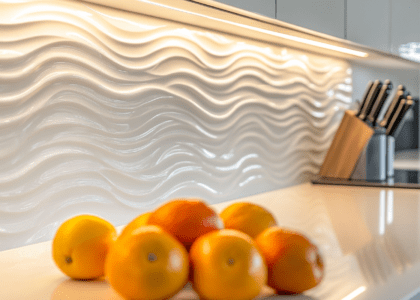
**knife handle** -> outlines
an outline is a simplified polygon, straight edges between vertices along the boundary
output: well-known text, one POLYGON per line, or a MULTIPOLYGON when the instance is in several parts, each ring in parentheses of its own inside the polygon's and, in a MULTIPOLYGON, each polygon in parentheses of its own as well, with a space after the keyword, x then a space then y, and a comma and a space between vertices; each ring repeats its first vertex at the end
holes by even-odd
POLYGON ((404 119, 406 113, 411 107, 414 103, 414 101, 413 100, 409 100, 403 99, 400 104, 397 111, 396 116, 394 116, 392 124, 391 123, 389 127, 387 130, 386 134, 393 136, 395 136, 395 132, 396 133, 398 128, 401 124, 403 119, 404 119))
POLYGON ((413 100, 407 100, 402 110, 401 115, 398 119, 397 122, 398 122, 391 131, 390 134, 390 135, 395 137, 396 136, 400 133, 399 132, 401 129, 404 122, 404 119, 409 109, 413 106, 414 102, 413 100))
POLYGON ((369 81, 365 90, 365 92, 361 99, 361 103, 358 112, 356 114, 357 118, 359 116, 362 111, 363 107, 366 105, 366 101, 371 90, 373 85, 373 81, 369 81))
POLYGON ((402 90, 402 91, 406 92, 406 89, 404 85, 399 85, 398 88, 398 90, 402 90))
POLYGON ((376 79, 373 85, 365 102, 365 104, 362 108, 359 118, 364 121, 365 119, 366 121, 367 116, 370 112, 375 101, 382 86, 382 82, 376 79))
POLYGON ((367 121, 368 119, 374 127, 375 125, 378 117, 385 102, 388 97, 393 86, 390 80, 386 80, 379 93, 377 100, 375 101, 370 113, 367 117, 367 121))
POLYGON ((402 99, 399 103, 399 104, 396 110, 386 128, 386 135, 390 135, 391 131, 395 124, 406 102, 406 99, 402 99))
POLYGON ((395 112, 398 107, 399 103, 403 97, 404 95, 404 91, 399 87, 391 103, 388 107, 384 117, 382 121, 380 122, 380 126, 384 128, 387 128, 395 112))

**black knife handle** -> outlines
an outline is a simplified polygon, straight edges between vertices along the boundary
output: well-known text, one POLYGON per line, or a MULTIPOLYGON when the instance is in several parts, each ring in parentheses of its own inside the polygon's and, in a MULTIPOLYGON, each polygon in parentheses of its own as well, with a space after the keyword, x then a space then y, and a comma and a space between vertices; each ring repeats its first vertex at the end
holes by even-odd
POLYGON ((393 100, 392 101, 388 107, 384 117, 380 124, 381 127, 386 128, 388 127, 389 123, 395 112, 398 107, 399 103, 404 96, 404 90, 400 89, 400 86, 399 88, 394 96, 393 100))
POLYGON ((407 100, 406 99, 402 99, 399 103, 399 104, 387 127, 386 128, 386 134, 389 135, 390 135, 391 131, 393 131, 394 126, 397 121, 398 118, 401 113, 402 110, 407 100))
POLYGON ((390 127, 386 134, 393 136, 395 136, 395 132, 396 133, 399 126, 401 126, 403 120, 407 112, 412 106, 414 103, 414 101, 412 100, 407 100, 403 99, 400 104, 399 108, 398 109, 398 115, 392 119, 396 118, 395 119, 395 121, 394 121, 392 126, 390 126, 390 127), (400 108, 401 106, 401 110, 400 108))
POLYGON ((369 81, 365 90, 365 92, 361 99, 361 103, 358 112, 356 114, 357 118, 359 116, 362 110, 366 103, 367 98, 373 85, 373 81, 369 81))
POLYGON ((386 80, 379 93, 377 100, 375 101, 373 106, 367 118, 372 124, 374 127, 375 125, 378 117, 384 104, 390 93, 393 87, 391 82, 390 80, 386 80))
POLYGON ((382 86, 382 82, 376 79, 370 91, 364 106, 363 107, 359 116, 360 119, 364 121, 365 120, 366 120, 368 114, 369 114, 376 99, 382 86))

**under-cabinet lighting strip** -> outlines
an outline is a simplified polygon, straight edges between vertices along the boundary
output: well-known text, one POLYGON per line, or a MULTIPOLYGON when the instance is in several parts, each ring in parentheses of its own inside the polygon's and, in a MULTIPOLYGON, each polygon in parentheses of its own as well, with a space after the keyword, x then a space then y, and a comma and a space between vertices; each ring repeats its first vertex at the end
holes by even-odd
POLYGON ((367 53, 338 46, 331 45, 326 43, 315 41, 286 34, 281 33, 247 25, 234 22, 213 17, 193 12, 180 9, 166 5, 146 0, 139 0, 139 1, 150 4, 189 14, 196 16, 202 17, 227 24, 236 26, 244 28, 258 32, 263 33, 282 38, 290 40, 309 45, 318 47, 335 51, 360 57, 367 57, 368 55, 367 53))

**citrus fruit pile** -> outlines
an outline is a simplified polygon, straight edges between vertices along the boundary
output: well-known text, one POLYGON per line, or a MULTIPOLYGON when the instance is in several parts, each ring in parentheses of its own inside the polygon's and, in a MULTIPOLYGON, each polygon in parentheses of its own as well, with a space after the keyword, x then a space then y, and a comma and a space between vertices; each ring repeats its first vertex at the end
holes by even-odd
POLYGON ((190 281, 194 290, 203 299, 252 299, 258 296, 266 284, 281 294, 292 294, 301 293, 316 286, 321 282, 324 272, 324 265, 317 246, 302 234, 279 227, 274 217, 267 209, 252 203, 238 202, 229 206, 218 214, 201 199, 175 199, 164 204, 154 211, 140 215, 127 225, 118 236, 112 224, 98 217, 89 215, 81 215, 68 220, 59 227, 52 244, 53 259, 62 272, 74 279, 94 279, 104 276, 114 290, 127 299, 166 299, 175 295, 190 281))

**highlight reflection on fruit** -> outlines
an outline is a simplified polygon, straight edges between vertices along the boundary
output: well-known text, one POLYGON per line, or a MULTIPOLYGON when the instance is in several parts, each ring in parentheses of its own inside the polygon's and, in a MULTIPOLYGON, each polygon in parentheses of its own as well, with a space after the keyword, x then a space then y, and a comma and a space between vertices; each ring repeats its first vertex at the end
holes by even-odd
POLYGON ((98 217, 90 215, 79 215, 64 222, 58 229, 53 240, 52 249, 53 259, 60 270, 70 277, 76 279, 94 279, 104 275, 104 265, 106 256, 110 247, 114 242, 117 236, 116 230, 112 224, 98 217))
POLYGON ((172 236, 157 226, 149 225, 142 226, 121 238, 116 241, 109 253, 106 261, 105 270, 106 278, 114 289, 121 295, 127 299, 150 300, 166 299, 171 297, 180 291, 188 281, 188 275, 189 265, 188 254, 183 245, 172 236))
POLYGON ((261 206, 252 203, 242 202, 237 202, 225 208, 220 214, 222 220, 226 229, 235 229, 243 232, 254 238, 264 230, 270 227, 277 225, 276 221, 273 215, 268 210, 261 206))
POLYGON ((273 288, 279 293, 292 294, 297 293, 301 293, 318 285, 322 280, 324 273, 324 265, 320 254, 318 248, 303 235, 297 232, 290 231, 277 227, 271 227, 262 232, 255 240, 266 261, 268 269, 268 285, 273 288))
POLYGON ((190 254, 193 288, 203 299, 238 300, 252 299, 257 296, 266 283, 267 277, 267 269, 263 257, 257 248, 253 240, 247 235, 237 230, 223 229, 209 233, 198 238, 191 247, 190 254))
POLYGON ((163 229, 178 239, 186 248, 188 250, 196 239, 200 236, 215 230, 223 229, 223 223, 216 212, 201 200, 197 199, 177 199, 166 203, 155 210, 149 217, 148 224, 160 226, 163 229))

